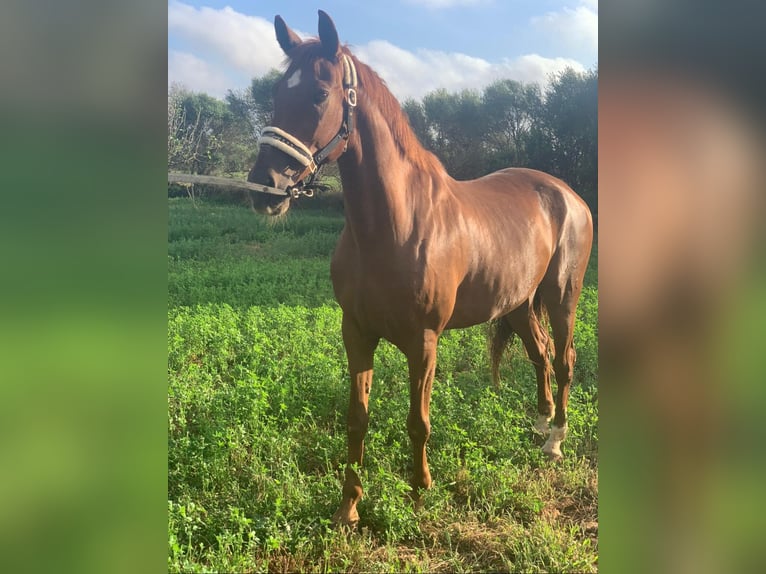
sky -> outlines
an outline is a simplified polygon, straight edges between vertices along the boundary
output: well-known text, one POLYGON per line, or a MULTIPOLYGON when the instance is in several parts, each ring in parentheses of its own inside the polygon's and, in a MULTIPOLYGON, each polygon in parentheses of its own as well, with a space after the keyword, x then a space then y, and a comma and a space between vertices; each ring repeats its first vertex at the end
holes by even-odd
POLYGON ((597 66, 598 0, 376 0, 372 1, 324 0, 320 2, 276 0, 169 0, 168 5, 168 81, 221 98, 230 90, 239 91, 249 86, 251 79, 265 74, 273 68, 283 69, 284 55, 276 41, 273 24, 275 14, 281 15, 292 29, 302 37, 317 36, 317 9, 323 9, 334 20, 342 44, 348 44, 354 54, 377 71, 398 99, 420 98, 440 87, 452 92, 468 89, 479 90, 496 80, 509 78, 527 83, 536 82, 545 87, 552 75, 568 66, 582 72, 597 66))

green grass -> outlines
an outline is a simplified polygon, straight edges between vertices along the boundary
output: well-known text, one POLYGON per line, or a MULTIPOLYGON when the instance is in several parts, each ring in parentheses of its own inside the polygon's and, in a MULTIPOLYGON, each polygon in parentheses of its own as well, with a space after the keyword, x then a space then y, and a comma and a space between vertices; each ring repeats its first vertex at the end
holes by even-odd
POLYGON ((484 326, 446 333, 442 338, 432 400, 429 457, 434 484, 416 512, 407 494, 412 461, 405 421, 408 405, 407 369, 403 354, 384 342, 376 353, 365 461, 361 476, 365 489, 358 532, 349 535, 332 529, 329 520, 339 502, 346 445, 345 429, 348 377, 340 331, 341 311, 333 299, 329 276, 329 257, 344 220, 332 210, 299 210, 274 224, 239 207, 170 199, 168 367, 169 371, 168 500, 169 570, 173 572, 358 571, 466 572, 487 571, 594 571, 597 567, 597 293, 594 256, 580 307, 575 340, 579 355, 569 407, 569 435, 563 446, 565 460, 557 465, 546 462, 540 449, 543 441, 531 431, 536 399, 534 373, 517 341, 502 371, 503 383, 499 391, 491 387, 484 326))

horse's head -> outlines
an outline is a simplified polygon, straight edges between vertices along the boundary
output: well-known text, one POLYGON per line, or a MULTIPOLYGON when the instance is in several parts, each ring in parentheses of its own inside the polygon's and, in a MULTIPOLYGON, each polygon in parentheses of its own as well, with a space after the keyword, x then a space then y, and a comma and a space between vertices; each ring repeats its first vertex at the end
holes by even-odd
POLYGON ((272 126, 265 127, 259 140, 260 152, 248 176, 248 181, 272 188, 266 193, 253 193, 253 206, 257 211, 270 215, 281 215, 289 209, 291 199, 307 193, 317 169, 324 163, 336 160, 344 151, 348 137, 354 128, 354 109, 356 105, 356 72, 352 59, 342 51, 334 24, 328 15, 319 10, 319 39, 303 41, 288 27, 280 16, 275 17, 276 38, 289 60, 288 69, 275 86, 273 95, 274 107, 272 126))

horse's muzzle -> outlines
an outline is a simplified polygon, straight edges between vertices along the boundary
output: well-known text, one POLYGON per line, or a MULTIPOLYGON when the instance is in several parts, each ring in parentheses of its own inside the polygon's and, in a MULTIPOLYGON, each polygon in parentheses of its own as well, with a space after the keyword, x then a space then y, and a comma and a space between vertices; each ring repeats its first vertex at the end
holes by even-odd
POLYGON ((249 197, 251 206, 256 212, 271 216, 277 216, 286 213, 289 208, 291 198, 290 187, 293 182, 286 176, 273 169, 262 167, 257 160, 255 165, 248 174, 248 181, 265 186, 268 191, 262 192, 250 192, 249 197), (283 195, 278 194, 283 190, 283 195))
POLYGON ((258 213, 270 216, 278 216, 287 212, 289 208, 292 197, 289 195, 280 196, 271 194, 255 192, 249 192, 248 195, 252 209, 258 213))

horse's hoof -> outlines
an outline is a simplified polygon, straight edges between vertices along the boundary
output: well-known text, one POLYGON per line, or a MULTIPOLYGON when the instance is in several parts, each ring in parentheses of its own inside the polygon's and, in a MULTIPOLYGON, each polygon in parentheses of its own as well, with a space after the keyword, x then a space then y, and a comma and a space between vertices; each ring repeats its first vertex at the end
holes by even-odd
POLYGON ((551 427, 550 435, 542 448, 543 452, 547 455, 550 460, 555 461, 561 460, 563 457, 561 450, 561 445, 566 435, 567 427, 566 423, 562 428, 555 425, 551 427))
POLYGON ((560 450, 556 451, 548 451, 544 450, 543 452, 545 453, 549 461, 554 463, 563 460, 563 455, 560 450))
POLYGON ((418 489, 412 489, 409 494, 410 503, 413 505, 413 509, 417 512, 423 507, 424 501, 423 492, 418 489))
POLYGON ((359 516, 357 511, 354 509, 350 512, 344 512, 341 510, 336 511, 332 518, 332 523, 335 528, 343 530, 352 531, 356 530, 359 522, 359 516))

